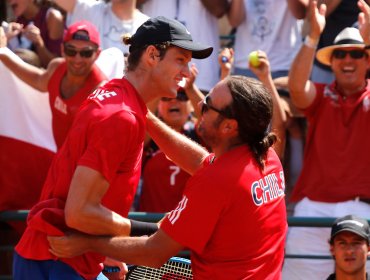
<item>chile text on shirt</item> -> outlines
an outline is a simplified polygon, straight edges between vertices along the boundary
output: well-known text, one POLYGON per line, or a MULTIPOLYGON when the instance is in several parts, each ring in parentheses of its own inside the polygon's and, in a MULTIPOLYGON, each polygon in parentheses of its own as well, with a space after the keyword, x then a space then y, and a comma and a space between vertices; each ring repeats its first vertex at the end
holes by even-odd
POLYGON ((257 181, 254 181, 251 186, 251 192, 253 201, 255 205, 260 206, 273 200, 279 197, 284 196, 285 184, 284 174, 282 170, 279 174, 280 180, 280 185, 278 179, 277 174, 273 173, 267 175, 257 181))

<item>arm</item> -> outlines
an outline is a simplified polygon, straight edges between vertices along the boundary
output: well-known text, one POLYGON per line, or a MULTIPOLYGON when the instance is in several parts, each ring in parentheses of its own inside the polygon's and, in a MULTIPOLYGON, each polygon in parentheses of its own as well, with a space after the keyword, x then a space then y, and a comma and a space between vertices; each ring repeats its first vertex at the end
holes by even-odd
POLYGON ((287 0, 288 7, 294 17, 298 19, 304 19, 306 16, 306 10, 308 6, 309 0, 287 0))
POLYGON ((234 50, 231 48, 224 48, 220 53, 218 57, 218 62, 220 66, 221 71, 220 80, 222 80, 231 74, 231 70, 234 62, 234 50), (228 61, 223 61, 223 59, 225 59, 228 61))
POLYGON ((201 0, 202 3, 209 12, 215 16, 215 17, 220 18, 228 11, 229 5, 228 0, 201 0))
POLYGON ((361 11, 358 16, 359 28, 361 35, 366 45, 370 45, 370 8, 368 4, 363 0, 359 0, 358 3, 358 5, 361 11))
POLYGON ((273 116, 271 125, 271 129, 278 137, 278 141, 275 143, 274 148, 276 152, 280 159, 282 159, 284 155, 285 145, 286 121, 286 115, 281 105, 280 98, 272 79, 270 69, 270 65, 266 55, 263 51, 258 51, 258 55, 260 63, 259 67, 255 67, 249 63, 249 68, 258 78, 269 91, 273 101, 273 116))
POLYGON ((120 235, 129 236, 131 228, 129 220, 103 206, 101 203, 103 197, 108 190, 109 184, 103 176, 98 172, 90 168, 83 166, 78 166, 72 179, 66 203, 65 210, 66 222, 68 226, 86 233, 96 235, 120 235))
POLYGON ((244 0, 231 0, 231 2, 229 10, 227 16, 230 24, 233 28, 237 27, 244 21, 246 17, 246 13, 245 9, 244 0))
POLYGON ((53 0, 56 4, 68 13, 74 12, 73 11, 76 4, 77 0, 53 0))
POLYGON ((6 39, 2 28, 0 28, 0 61, 11 71, 20 79, 32 87, 38 90, 43 92, 47 92, 47 86, 50 78, 56 67, 61 61, 57 59, 50 64, 46 70, 33 66, 23 61, 18 59, 15 55, 11 55, 11 51, 5 48, 6 44, 6 39))
MULTIPOLYGON (((46 67, 51 60, 57 56, 57 54, 53 53, 46 47, 43 39, 41 36, 40 29, 33 24, 27 26, 24 31, 25 36, 35 45, 37 53, 40 59, 42 66, 46 67)), ((63 35, 64 29, 63 15, 58 10, 54 9, 50 9, 48 14, 47 21, 47 26, 50 39, 54 40, 61 39, 63 35)))
POLYGON ((137 237, 133 238, 127 237, 100 237, 74 234, 72 235, 61 237, 48 237, 51 248, 51 252, 58 257, 72 257, 90 251, 98 252, 111 258, 122 261, 127 263, 131 263, 153 267, 159 267, 165 263, 169 258, 175 255, 181 250, 183 249, 183 246, 172 239, 163 231, 160 229, 156 233, 149 237, 137 237))
POLYGON ((198 70, 194 64, 192 64, 190 68, 190 77, 186 78, 186 82, 184 88, 185 92, 191 103, 194 109, 195 116, 198 117, 202 114, 199 113, 201 113, 199 108, 198 103, 203 100, 204 96, 203 94, 196 85, 195 82, 196 78, 198 74, 198 70))
MULTIPOLYGON (((309 107, 312 103, 316 94, 316 90, 313 83, 309 79, 316 49, 315 47, 303 44, 296 56, 291 66, 288 85, 293 104, 299 108, 302 109, 309 107)), ((310 4, 308 18, 309 16, 309 33, 308 37, 313 43, 311 44, 317 44, 317 43, 325 25, 325 5, 320 6, 320 9, 317 8, 317 2, 313 0, 310 4)))
POLYGON ((155 117, 152 113, 148 112, 147 117, 147 129, 152 138, 164 153, 177 165, 183 169, 187 172, 192 175, 201 167, 204 160, 209 154, 206 149, 189 139, 185 136, 175 131, 155 117))

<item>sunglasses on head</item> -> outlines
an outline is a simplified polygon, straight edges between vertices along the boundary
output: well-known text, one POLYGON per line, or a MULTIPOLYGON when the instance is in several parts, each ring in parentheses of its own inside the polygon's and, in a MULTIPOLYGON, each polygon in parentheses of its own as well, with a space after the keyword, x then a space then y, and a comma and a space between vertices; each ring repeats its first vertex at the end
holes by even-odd
POLYGON ((162 97, 161 100, 165 102, 168 102, 174 99, 177 99, 179 101, 184 101, 184 102, 189 100, 185 92, 183 91, 178 91, 177 94, 176 98, 162 97))
POLYGON ((65 46, 64 48, 64 52, 67 56, 71 57, 75 57, 78 52, 80 56, 84 58, 90 58, 97 49, 93 48, 87 48, 79 50, 77 50, 74 48, 70 46, 65 46))
POLYGON ((207 95, 203 100, 201 109, 201 113, 202 115, 206 112, 210 110, 212 110, 227 118, 231 119, 234 118, 232 113, 230 109, 230 107, 226 107, 226 108, 221 110, 216 108, 210 104, 210 96, 207 95))
POLYGON ((363 50, 349 50, 337 49, 333 51, 332 56, 337 59, 343 59, 345 58, 348 53, 352 59, 360 59, 367 55, 367 53, 363 50))

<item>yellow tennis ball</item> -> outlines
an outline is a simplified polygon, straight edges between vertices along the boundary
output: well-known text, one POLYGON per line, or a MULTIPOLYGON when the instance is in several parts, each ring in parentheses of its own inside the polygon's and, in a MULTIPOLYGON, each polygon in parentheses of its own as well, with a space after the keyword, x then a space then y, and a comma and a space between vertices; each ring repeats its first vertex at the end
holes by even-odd
POLYGON ((252 51, 249 55, 249 60, 250 64, 254 67, 258 67, 260 64, 259 58, 258 55, 258 51, 252 51))

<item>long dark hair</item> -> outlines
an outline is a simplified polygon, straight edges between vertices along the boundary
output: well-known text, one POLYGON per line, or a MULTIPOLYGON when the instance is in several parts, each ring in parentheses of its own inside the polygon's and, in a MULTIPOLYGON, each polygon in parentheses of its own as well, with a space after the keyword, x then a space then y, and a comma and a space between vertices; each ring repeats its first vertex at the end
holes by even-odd
POLYGON ((263 169, 268 149, 276 142, 277 138, 274 133, 269 132, 269 126, 272 118, 273 108, 273 101, 267 89, 257 79, 240 76, 230 76, 226 78, 226 83, 231 93, 233 101, 231 107, 235 119, 237 120, 239 129, 239 136, 243 142, 249 146, 260 168, 263 169))

